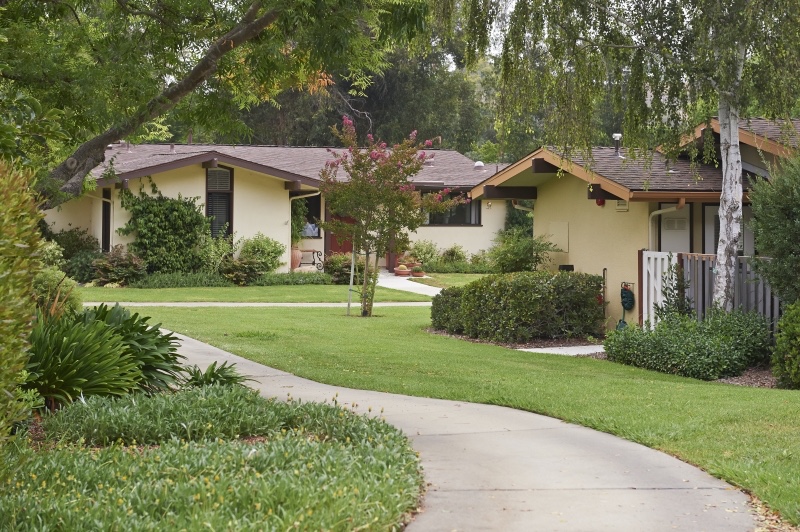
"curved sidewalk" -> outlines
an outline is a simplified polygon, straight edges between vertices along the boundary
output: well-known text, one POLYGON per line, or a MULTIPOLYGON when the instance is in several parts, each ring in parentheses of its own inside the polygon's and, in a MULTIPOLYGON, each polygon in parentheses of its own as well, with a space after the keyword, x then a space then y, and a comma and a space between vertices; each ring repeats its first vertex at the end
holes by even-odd
POLYGON ((420 512, 406 529, 412 532, 433 531, 675 531, 750 531, 756 526, 745 494, 691 466, 672 457, 626 440, 540 415, 502 407, 414 397, 329 386, 304 379, 247 360, 179 334, 187 362, 204 367, 215 361, 234 361, 241 372, 255 379, 252 385, 268 396, 300 398, 306 401, 330 401, 336 394, 338 402, 359 412, 382 412, 385 420, 407 433, 421 458, 428 487, 420 512))

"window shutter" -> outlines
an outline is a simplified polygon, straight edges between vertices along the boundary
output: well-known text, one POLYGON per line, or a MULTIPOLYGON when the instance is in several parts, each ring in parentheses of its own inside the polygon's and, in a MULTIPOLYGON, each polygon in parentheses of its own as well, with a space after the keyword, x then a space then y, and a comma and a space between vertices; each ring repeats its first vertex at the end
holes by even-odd
POLYGON ((207 191, 231 191, 231 172, 228 170, 223 168, 207 169, 207 191))

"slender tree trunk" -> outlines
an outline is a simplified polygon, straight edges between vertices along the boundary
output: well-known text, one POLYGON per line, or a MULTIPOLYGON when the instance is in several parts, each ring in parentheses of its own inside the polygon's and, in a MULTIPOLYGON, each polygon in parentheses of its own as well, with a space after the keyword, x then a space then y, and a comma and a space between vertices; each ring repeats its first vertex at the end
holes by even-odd
POLYGON ((369 284, 371 275, 370 268, 370 260, 371 250, 368 248, 364 250, 365 254, 364 277, 362 282, 361 301, 361 313, 362 317, 369 317, 371 310, 371 304, 368 305, 369 291, 369 284))
POLYGON ((733 309, 739 243, 741 238, 742 206, 742 164, 739 139, 739 109, 724 95, 720 95, 719 114, 723 179, 719 211, 720 224, 713 300, 715 305, 728 311, 733 309))

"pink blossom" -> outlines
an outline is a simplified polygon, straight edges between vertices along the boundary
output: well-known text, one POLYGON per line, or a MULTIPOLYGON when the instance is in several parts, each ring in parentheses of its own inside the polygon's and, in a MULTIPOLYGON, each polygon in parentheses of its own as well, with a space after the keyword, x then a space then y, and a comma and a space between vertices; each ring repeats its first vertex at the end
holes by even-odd
POLYGON ((376 150, 372 150, 370 154, 370 158, 374 161, 379 159, 380 158, 380 154, 376 150))
POLYGON ((417 135, 417 130, 413 130, 410 135, 409 137, 411 140, 415 140, 417 135))
POLYGON ((382 149, 386 149, 387 145, 385 142, 381 142, 383 143, 380 143, 379 148, 382 149))
POLYGON ((419 160, 423 161, 426 159, 426 155, 424 151, 421 151, 418 156, 419 160))
POLYGON ((444 188, 442 191, 443 194, 449 194, 451 190, 450 188, 444 188))
POLYGON ((367 134, 367 139, 369 143, 373 143, 374 142, 374 138, 372 134, 367 134))
POLYGON ((467 198, 465 201, 465 203, 469 204, 470 202, 471 204, 471 198, 467 198))
POLYGON ((432 146, 432 141, 428 139, 429 140, 425 140, 424 146, 427 148, 433 147, 432 146))
POLYGON ((442 201, 442 194, 437 194, 436 196, 436 200, 438 201, 442 201))

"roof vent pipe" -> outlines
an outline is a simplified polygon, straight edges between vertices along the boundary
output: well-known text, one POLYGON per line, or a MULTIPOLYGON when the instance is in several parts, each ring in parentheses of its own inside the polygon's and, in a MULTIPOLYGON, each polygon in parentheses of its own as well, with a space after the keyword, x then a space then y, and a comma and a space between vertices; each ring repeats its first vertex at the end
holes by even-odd
POLYGON ((170 145, 170 152, 171 154, 175 154, 176 153, 175 148, 175 144, 173 143, 171 144, 170 145))
POLYGON ((614 141, 615 153, 615 155, 619 157, 620 155, 620 147, 621 143, 622 135, 621 133, 613 133, 612 137, 614 141))
POLYGON ((480 161, 476 161, 474 164, 473 168, 474 170, 483 171, 484 169, 484 163, 480 161))

